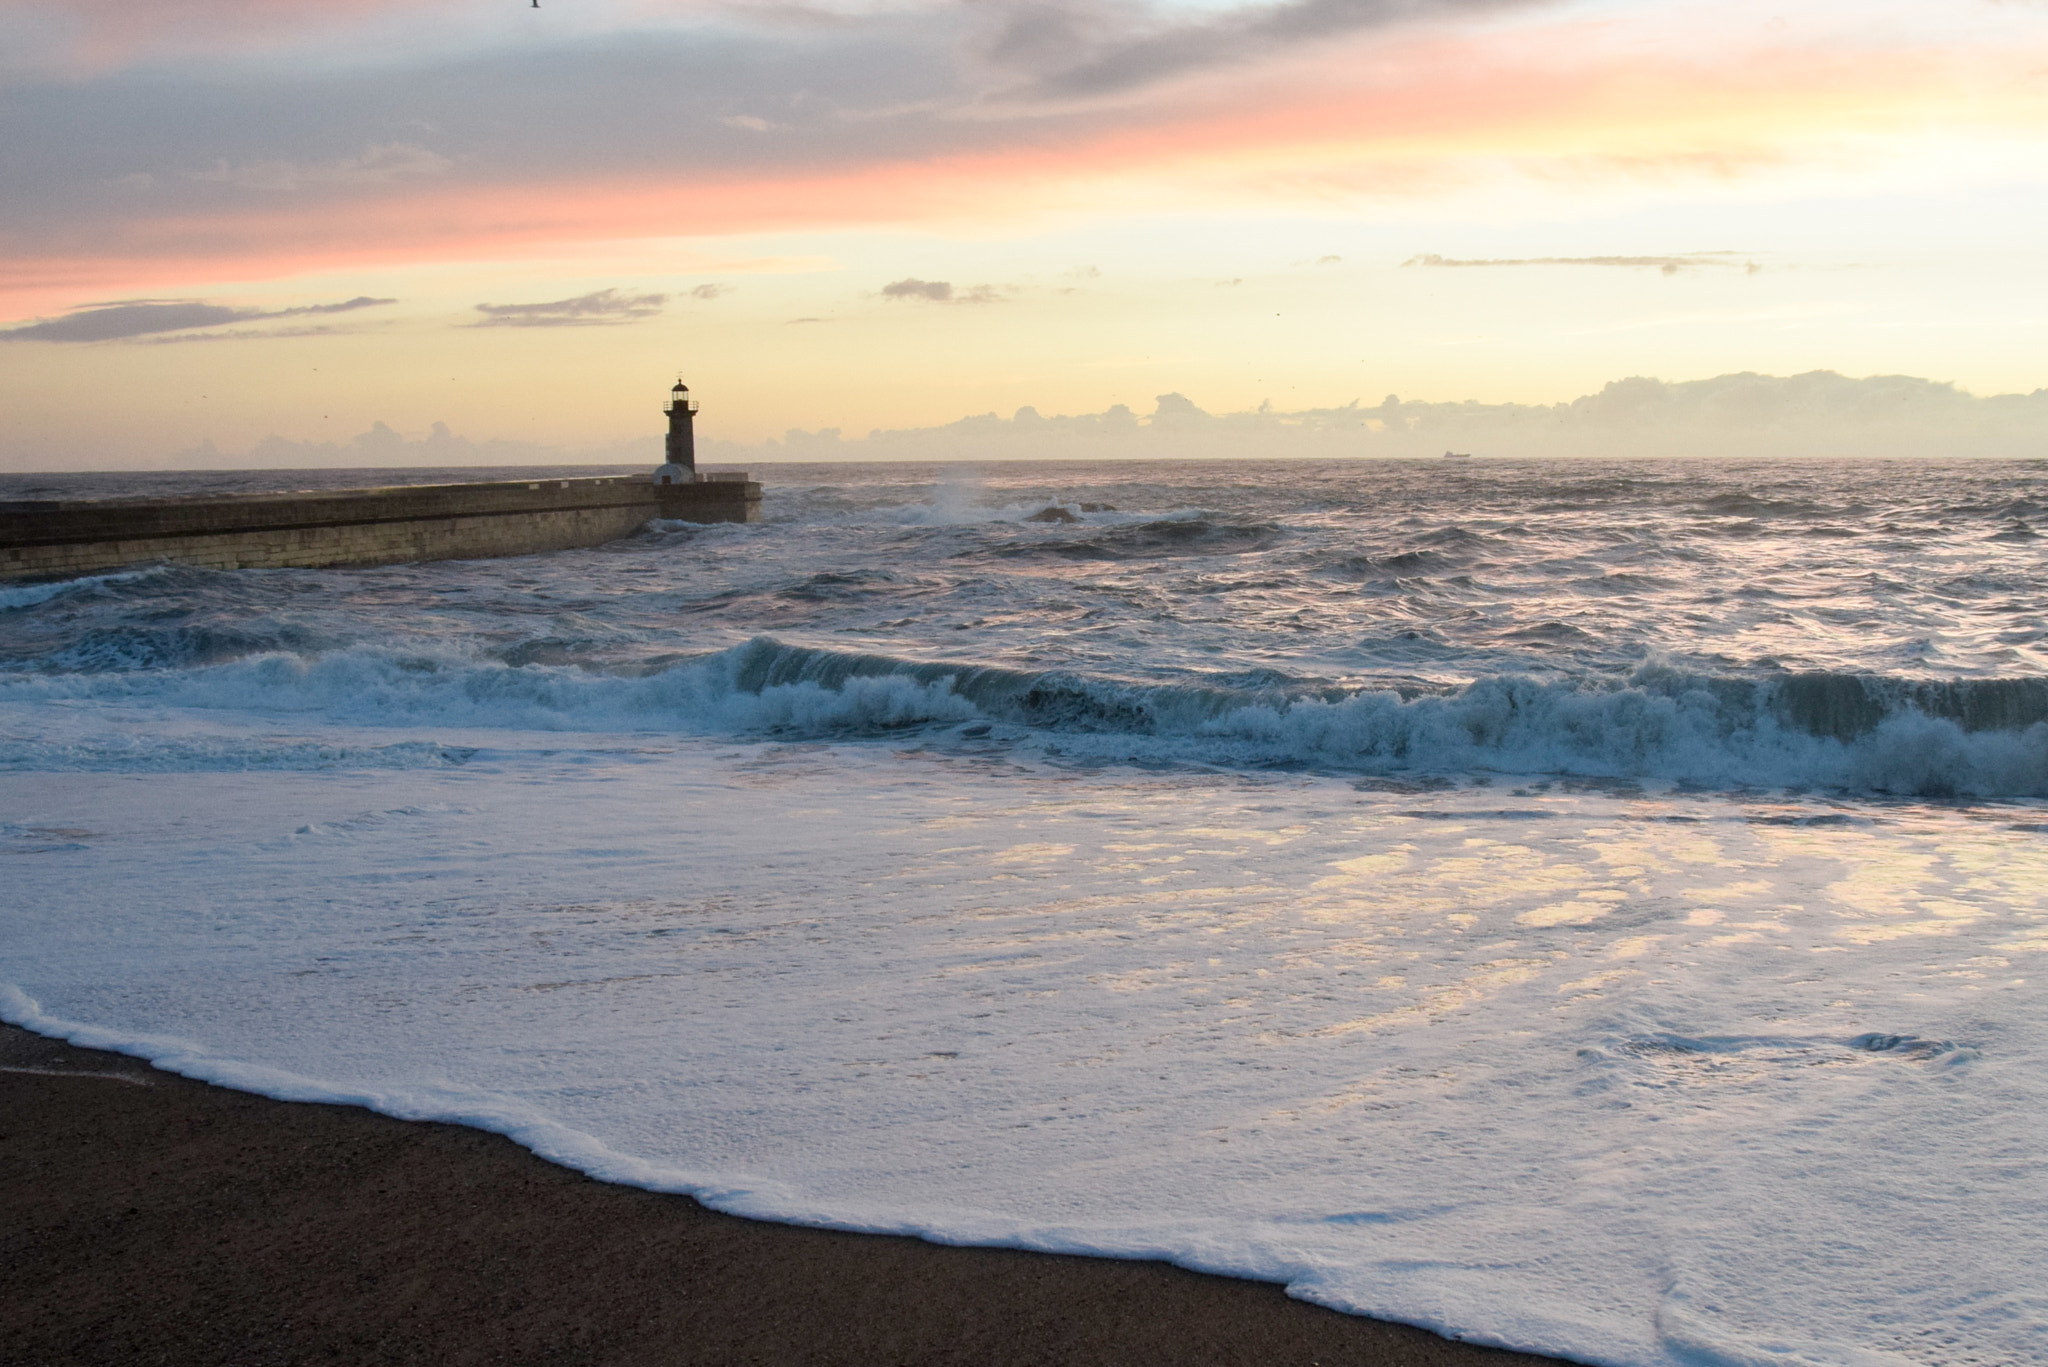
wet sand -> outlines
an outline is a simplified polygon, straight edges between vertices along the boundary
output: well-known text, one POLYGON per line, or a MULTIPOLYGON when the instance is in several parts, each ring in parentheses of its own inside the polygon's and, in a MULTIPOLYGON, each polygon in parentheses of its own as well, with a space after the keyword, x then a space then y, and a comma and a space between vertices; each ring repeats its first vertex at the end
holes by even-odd
POLYGON ((722 1216, 686 1198, 603 1184, 538 1159, 502 1137, 448 1125, 401 1122, 352 1107, 278 1102, 174 1077, 122 1056, 83 1050, 0 1025, 0 1360, 7 1363, 251 1367, 267 1364, 891 1364, 1321 1364, 1325 1367, 1532 1367, 1552 1360, 1490 1350, 1289 1300, 1279 1288, 1146 1263, 932 1245, 913 1239, 803 1229, 722 1216))

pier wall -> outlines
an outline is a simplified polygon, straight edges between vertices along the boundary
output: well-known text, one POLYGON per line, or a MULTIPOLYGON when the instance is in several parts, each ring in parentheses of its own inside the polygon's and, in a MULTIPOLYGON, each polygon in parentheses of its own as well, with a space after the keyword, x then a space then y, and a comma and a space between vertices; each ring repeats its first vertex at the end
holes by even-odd
POLYGON ((632 535, 656 517, 701 522, 748 522, 760 520, 761 486, 740 477, 661 487, 648 480, 624 477, 404 487, 295 494, 131 501, 119 500, 0 504, 0 580, 70 577, 145 563, 166 562, 220 569, 361 566, 428 560, 524 555, 595 545, 632 535))

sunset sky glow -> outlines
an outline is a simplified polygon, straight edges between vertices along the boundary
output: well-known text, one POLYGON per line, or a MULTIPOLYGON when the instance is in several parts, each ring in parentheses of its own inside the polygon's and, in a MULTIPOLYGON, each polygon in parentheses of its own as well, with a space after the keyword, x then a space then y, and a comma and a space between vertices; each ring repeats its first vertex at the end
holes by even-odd
POLYGON ((1094 412, 1179 391, 1211 411, 1329 406, 1383 396, 1549 404, 1634 374, 1684 381, 1735 371, 1921 375, 1989 395, 2048 386, 2041 224, 2048 210, 2048 3, 1995 1, 1293 0, 1253 5, 1046 0, 711 4, 640 0, 326 0, 40 0, 0 2, 1 183, 0 467, 49 470, 160 461, 205 441, 235 452, 266 436, 340 442, 376 423, 584 450, 647 432, 664 382, 680 369, 704 398, 707 436, 751 443, 791 428, 913 428, 985 411, 1094 412))

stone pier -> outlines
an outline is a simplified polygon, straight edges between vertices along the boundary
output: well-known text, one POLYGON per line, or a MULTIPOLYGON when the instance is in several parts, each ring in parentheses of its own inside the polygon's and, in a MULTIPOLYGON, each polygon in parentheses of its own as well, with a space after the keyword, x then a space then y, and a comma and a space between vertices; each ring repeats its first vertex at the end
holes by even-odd
POLYGON ((516 556, 594 545, 632 535, 654 518, 704 522, 755 522, 761 519, 761 486, 740 474, 718 474, 694 483, 659 485, 644 477, 561 479, 191 498, 0 503, 0 580, 56 579, 151 563, 171 563, 220 569, 361 566, 428 560, 516 556))

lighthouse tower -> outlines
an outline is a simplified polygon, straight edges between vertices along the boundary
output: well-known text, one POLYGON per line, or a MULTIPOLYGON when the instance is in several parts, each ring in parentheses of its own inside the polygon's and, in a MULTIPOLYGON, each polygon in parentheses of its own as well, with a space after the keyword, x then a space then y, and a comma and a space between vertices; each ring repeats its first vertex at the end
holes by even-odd
POLYGON ((655 484, 688 484, 697 482, 693 421, 700 405, 689 393, 687 385, 679 378, 671 391, 669 401, 663 411, 668 415, 669 425, 666 440, 666 463, 655 473, 655 484))

